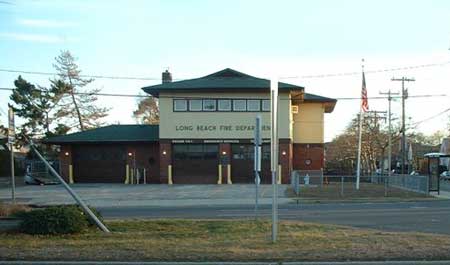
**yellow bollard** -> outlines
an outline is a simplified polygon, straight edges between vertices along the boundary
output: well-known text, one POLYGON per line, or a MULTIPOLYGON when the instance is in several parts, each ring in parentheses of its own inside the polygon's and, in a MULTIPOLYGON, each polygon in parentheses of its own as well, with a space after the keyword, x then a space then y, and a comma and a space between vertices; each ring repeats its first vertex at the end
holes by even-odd
POLYGON ((280 165, 279 164, 278 169, 277 184, 281 184, 281 181, 282 177, 281 179, 282 173, 282 166, 280 165))
POLYGON ((127 163, 126 168, 126 173, 125 182, 123 183, 128 184, 129 184, 129 166, 127 163))
POLYGON ((73 174, 73 166, 71 165, 69 165, 69 183, 72 184, 74 183, 73 174))
POLYGON ((170 165, 168 165, 168 184, 171 185, 173 184, 172 175, 172 166, 170 165))
POLYGON ((227 184, 232 184, 231 175, 231 166, 229 163, 227 166, 227 184))
POLYGON ((218 179, 217 184, 222 184, 222 166, 220 163, 218 166, 218 179))

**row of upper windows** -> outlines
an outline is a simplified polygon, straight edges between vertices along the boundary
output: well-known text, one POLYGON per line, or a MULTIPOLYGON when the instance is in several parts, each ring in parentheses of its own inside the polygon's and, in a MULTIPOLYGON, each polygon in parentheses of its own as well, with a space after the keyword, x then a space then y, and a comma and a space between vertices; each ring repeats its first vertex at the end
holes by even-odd
POLYGON ((198 112, 202 111, 209 112, 219 111, 220 112, 228 112, 232 111, 239 112, 259 112, 261 111, 266 112, 270 112, 270 100, 262 99, 173 99, 173 110, 176 112, 186 112, 184 111, 198 112))

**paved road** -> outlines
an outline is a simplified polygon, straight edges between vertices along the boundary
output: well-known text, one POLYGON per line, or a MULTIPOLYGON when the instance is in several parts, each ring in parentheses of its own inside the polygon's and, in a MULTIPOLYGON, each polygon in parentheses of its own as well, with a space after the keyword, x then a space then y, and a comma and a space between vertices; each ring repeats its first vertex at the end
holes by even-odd
MULTIPOLYGON (((302 205, 288 204, 280 205, 279 209, 280 219, 285 220, 298 220, 330 224, 347 225, 362 228, 371 228, 392 231, 410 231, 427 232, 441 234, 450 234, 450 200, 442 201, 388 203, 341 203, 319 204, 306 204, 302 205)), ((223 219, 254 218, 254 207, 247 205, 217 205, 215 206, 195 206, 173 207, 100 207, 99 209, 106 219, 131 218, 143 218, 147 219, 164 218, 188 218, 223 219)), ((271 214, 271 209, 269 205, 262 205, 258 213, 261 218, 269 218, 271 214)))

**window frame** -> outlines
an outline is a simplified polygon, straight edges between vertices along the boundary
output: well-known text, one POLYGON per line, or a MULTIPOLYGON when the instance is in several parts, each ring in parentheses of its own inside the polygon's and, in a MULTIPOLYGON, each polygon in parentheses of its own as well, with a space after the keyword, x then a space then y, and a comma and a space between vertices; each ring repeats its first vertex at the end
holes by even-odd
POLYGON ((189 106, 188 111, 191 112, 202 112, 203 110, 203 99, 189 99, 189 106), (193 102, 194 101, 200 101, 200 108, 197 110, 192 110, 191 106, 191 102, 193 102))
POLYGON ((246 112, 247 110, 247 100, 245 99, 233 99, 232 102, 232 111, 235 112, 246 112), (243 109, 244 110, 236 110, 235 106, 235 102, 237 102, 238 101, 243 101, 243 102, 245 105, 243 109))
POLYGON ((247 101, 246 103, 247 111, 250 112, 260 112, 261 110, 261 100, 259 99, 248 99, 245 101, 247 101), (249 103, 251 101, 256 101, 258 104, 258 109, 256 110, 252 110, 248 107, 250 106, 249 103))
POLYGON ((270 112, 271 106, 271 104, 270 99, 262 99, 261 102, 261 111, 264 112, 270 112), (264 108, 264 102, 268 102, 268 108, 266 111, 264 108))
POLYGON ((232 99, 219 98, 218 100, 217 98, 217 111, 220 112, 232 112, 233 110, 233 103, 232 99), (228 101, 229 103, 229 108, 227 109, 221 109, 220 106, 220 101, 228 101))
POLYGON ((217 111, 217 100, 215 99, 202 99, 202 111, 205 112, 213 112, 217 111), (214 109, 205 109, 205 101, 210 101, 214 102, 214 109))
POLYGON ((188 107, 189 104, 187 99, 180 99, 182 98, 176 99, 177 98, 173 99, 173 111, 176 112, 184 112, 188 111, 189 108, 188 107), (182 109, 177 109, 176 106, 176 102, 179 101, 184 101, 185 103, 185 109, 181 110, 182 109))

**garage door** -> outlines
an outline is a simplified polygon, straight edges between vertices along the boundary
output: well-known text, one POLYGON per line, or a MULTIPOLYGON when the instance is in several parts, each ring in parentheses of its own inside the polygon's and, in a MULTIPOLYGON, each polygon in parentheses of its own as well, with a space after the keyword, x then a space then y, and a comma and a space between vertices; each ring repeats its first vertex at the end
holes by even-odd
POLYGON ((218 176, 218 156, 219 148, 217 144, 174 144, 172 148, 173 156, 173 182, 176 184, 216 184, 218 176))
MULTIPOLYGON (((250 144, 232 144, 231 148, 232 150, 231 174, 233 183, 254 183, 254 145, 250 144)), ((261 183, 266 184, 271 183, 270 160, 270 145, 263 145, 262 148, 261 175, 260 173, 261 183)))
POLYGON ((78 146, 73 149, 74 182, 79 183, 123 183, 125 176, 126 154, 124 147, 116 146, 78 146))

